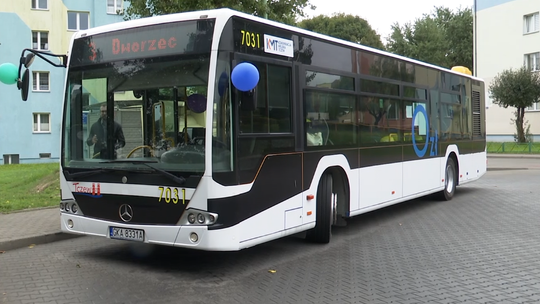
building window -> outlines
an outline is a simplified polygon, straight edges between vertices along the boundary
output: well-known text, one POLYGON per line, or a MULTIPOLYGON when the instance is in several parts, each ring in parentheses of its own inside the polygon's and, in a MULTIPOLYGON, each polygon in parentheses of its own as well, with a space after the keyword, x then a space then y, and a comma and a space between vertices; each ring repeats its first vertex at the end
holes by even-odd
POLYGON ((120 13, 122 12, 123 0, 107 0, 107 13, 110 14, 115 14, 120 13))
POLYGON ((50 132, 50 114, 48 113, 33 113, 33 132, 36 133, 46 133, 50 132))
POLYGON ((33 91, 50 91, 50 89, 49 72, 33 72, 33 91))
POLYGON ((49 50, 48 47, 48 32, 44 32, 34 31, 32 33, 32 48, 38 50, 49 50))
POLYGON ((538 12, 536 13, 524 16, 524 34, 526 34, 540 31, 540 16, 538 12))
POLYGON ((537 53, 527 54, 525 56, 525 62, 524 64, 529 70, 534 71, 540 71, 540 52, 535 52, 537 53))
POLYGON ((3 156, 4 164, 19 164, 19 154, 4 154, 3 156))
POLYGON ((526 108, 527 111, 540 111, 540 102, 536 102, 532 104, 532 106, 526 108))
POLYGON ((39 157, 42 158, 51 158, 51 153, 39 153, 39 157))
POLYGON ((32 9, 41 9, 45 10, 48 9, 48 0, 31 0, 32 5, 32 9))
POLYGON ((87 12, 68 12, 68 30, 84 30, 89 28, 89 13, 87 12))

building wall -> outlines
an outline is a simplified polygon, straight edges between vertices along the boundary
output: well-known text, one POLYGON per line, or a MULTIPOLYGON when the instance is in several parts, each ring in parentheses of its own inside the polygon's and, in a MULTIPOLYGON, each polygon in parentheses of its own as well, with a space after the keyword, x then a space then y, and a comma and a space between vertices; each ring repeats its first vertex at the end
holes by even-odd
MULTIPOLYGON (((30 69, 30 76, 35 72, 49 72, 49 82, 50 90, 46 92, 32 92, 32 76, 30 80, 30 90, 27 101, 22 101, 20 92, 15 85, 7 85, 0 82, 0 103, 5 111, 0 111, 0 164, 4 163, 4 155, 11 154, 18 155, 20 163, 51 162, 58 161, 60 156, 61 119, 64 91, 65 69, 54 67, 43 60, 36 57, 30 69), (50 131, 39 133, 33 132, 33 113, 50 113, 50 131), (50 158, 40 158, 40 153, 50 153, 50 158)), ((98 26, 122 21, 122 15, 107 14, 107 0, 48 0, 47 9, 32 9, 30 0, 24 1, 2 1, 0 12, 0 64, 8 62, 18 65, 22 50, 26 48, 32 48, 32 31, 41 31, 48 32, 49 52, 56 54, 66 54, 69 47, 70 39, 74 32, 67 29, 67 11, 88 12, 90 17, 90 27, 98 26)), ((60 63, 57 58, 45 56, 52 61, 60 63)))
MULTIPOLYGON (((540 11, 540 1, 536 0, 476 0, 476 29, 475 33, 476 39, 475 51, 476 55, 476 75, 486 81, 486 89, 496 75, 506 69, 519 68, 524 65, 524 54, 540 52, 540 32, 524 34, 524 16, 540 11)), ((511 121, 514 117, 515 108, 505 109, 492 103, 491 98, 487 98, 486 121, 487 126, 488 140, 499 141, 514 141, 515 126, 511 121)), ((540 137, 540 111, 528 111, 525 115, 531 126, 531 133, 540 137)))

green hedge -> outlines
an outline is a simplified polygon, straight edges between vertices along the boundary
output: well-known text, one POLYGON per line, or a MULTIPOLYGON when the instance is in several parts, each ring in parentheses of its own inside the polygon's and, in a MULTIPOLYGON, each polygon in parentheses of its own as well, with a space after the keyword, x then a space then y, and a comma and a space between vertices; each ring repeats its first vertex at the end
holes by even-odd
POLYGON ((504 142, 505 143, 497 142, 487 142, 487 153, 496 153, 519 154, 540 154, 540 143, 526 143, 504 142))

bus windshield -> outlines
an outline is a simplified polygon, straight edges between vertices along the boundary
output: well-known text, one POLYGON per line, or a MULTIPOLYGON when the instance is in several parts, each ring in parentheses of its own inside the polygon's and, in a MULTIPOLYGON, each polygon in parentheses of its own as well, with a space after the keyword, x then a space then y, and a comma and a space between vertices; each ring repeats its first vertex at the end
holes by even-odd
POLYGON ((209 67, 209 54, 205 55, 187 55, 117 61, 83 68, 74 68, 69 71, 66 97, 63 133, 63 164, 65 168, 111 168, 132 169, 145 167, 142 163, 151 164, 153 168, 170 171, 187 172, 203 172, 205 155, 206 98, 209 67))

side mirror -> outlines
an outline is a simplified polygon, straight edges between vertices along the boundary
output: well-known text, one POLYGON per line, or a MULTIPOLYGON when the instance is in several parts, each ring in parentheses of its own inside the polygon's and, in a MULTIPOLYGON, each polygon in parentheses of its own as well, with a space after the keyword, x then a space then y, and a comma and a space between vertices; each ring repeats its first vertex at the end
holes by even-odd
POLYGON ((18 87, 21 91, 21 96, 23 101, 27 101, 29 88, 29 71, 27 68, 23 74, 22 79, 18 81, 17 85, 18 87))
POLYGON ((22 62, 19 62, 25 66, 25 68, 29 68, 32 63, 33 63, 35 56, 33 53, 28 53, 25 57, 21 57, 20 61, 22 62))
POLYGON ((36 55, 55 67, 67 67, 67 55, 59 55, 51 53, 47 51, 41 51, 25 48, 22 52, 21 56, 19 59, 19 64, 18 69, 14 64, 8 63, 0 64, 0 82, 10 85, 16 83, 19 90, 21 90, 21 96, 24 102, 27 100, 29 91, 29 68, 33 62, 36 55), (45 56, 55 57, 61 60, 61 63, 54 62, 46 58, 45 56), (25 69, 21 78, 20 76, 23 65, 25 69), (25 52, 30 52, 25 56, 25 52))

